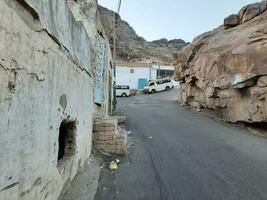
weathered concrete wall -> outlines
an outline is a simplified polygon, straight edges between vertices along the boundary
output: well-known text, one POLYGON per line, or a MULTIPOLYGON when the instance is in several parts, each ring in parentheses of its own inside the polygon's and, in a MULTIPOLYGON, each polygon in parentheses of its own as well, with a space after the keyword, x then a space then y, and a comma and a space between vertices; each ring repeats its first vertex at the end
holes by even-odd
MULTIPOLYGON (((89 37, 91 45, 91 52, 90 56, 91 58, 92 66, 95 66, 96 58, 96 35, 98 30, 102 31, 101 26, 98 15, 98 5, 96 1, 88 0, 67 0, 67 2, 76 20, 80 21, 84 26, 88 34, 92 36, 93 37, 89 37)), ((92 70, 94 71, 94 67, 92 70)))
POLYGON ((0 125, 0 158, 1 162, 0 169, 0 199, 21 199, 25 200, 42 199, 56 200, 62 189, 67 187, 76 174, 78 169, 90 155, 91 149, 91 139, 93 104, 93 78, 89 76, 90 68, 90 61, 89 57, 90 47, 86 32, 81 23, 77 23, 66 6, 65 1, 59 0, 33 1, 27 0, 29 7, 25 2, 21 4, 14 0, 2 0, 0 4, 0 125), (58 162, 58 140, 60 123, 65 119, 76 121, 77 130, 75 136, 76 143, 74 155, 58 162), (39 19, 35 17, 37 12, 39 19))
POLYGON ((114 82, 114 69, 112 64, 113 64, 112 56, 112 52, 111 52, 109 44, 107 44, 107 67, 105 73, 104 79, 105 84, 104 93, 104 105, 105 109, 104 113, 106 116, 110 114, 112 112, 113 108, 113 102, 114 86, 113 88, 114 82))
MULTIPOLYGON (((79 65, 83 68, 90 72, 91 69, 90 64, 90 46, 89 37, 83 24, 75 19, 72 13, 69 8, 66 0, 43 0, 39 1, 33 0, 19 0, 27 2, 29 6, 33 8, 37 15, 42 25, 42 28, 49 32, 53 36, 69 51, 75 61, 79 65)), ((87 1, 95 2, 95 0, 89 0, 87 1)))
POLYGON ((103 72, 103 97, 102 101, 101 106, 95 105, 94 109, 95 111, 95 115, 98 116, 106 115, 106 116, 110 114, 110 105, 113 101, 113 97, 109 98, 109 94, 113 94, 113 78, 110 82, 110 76, 114 77, 113 76, 113 72, 109 63, 113 63, 109 42, 101 21, 99 14, 97 1, 87 0, 66 0, 76 20, 80 21, 84 26, 88 35, 93 37, 89 37, 91 44, 90 53, 93 75, 96 80, 97 73, 98 57, 97 59, 98 53, 105 53, 105 64, 103 72), (101 35, 104 39, 106 44, 104 45, 106 46, 105 51, 99 52, 97 45, 97 37, 101 35))

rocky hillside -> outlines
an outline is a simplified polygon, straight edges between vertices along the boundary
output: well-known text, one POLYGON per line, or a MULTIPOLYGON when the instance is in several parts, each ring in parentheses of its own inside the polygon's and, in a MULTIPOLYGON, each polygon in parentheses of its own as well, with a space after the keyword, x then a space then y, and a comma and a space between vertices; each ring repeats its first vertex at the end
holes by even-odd
POLYGON ((235 122, 241 121, 250 123, 255 122, 267 123, 267 10, 267 0, 262 2, 248 5, 241 9, 239 13, 232 15, 224 19, 224 25, 212 31, 203 34, 195 38, 192 43, 184 48, 177 56, 177 74, 183 81, 180 101, 184 104, 200 108, 203 107, 213 109, 219 112, 222 118, 228 121, 235 122))
MULTIPOLYGON (((116 36, 117 40, 117 55, 118 59, 122 61, 143 62, 147 62, 151 61, 154 62, 171 63, 175 61, 173 55, 177 54, 186 44, 182 39, 176 39, 168 41, 167 39, 162 39, 150 42, 147 41, 143 38, 137 35, 135 31, 127 22, 123 20, 118 15, 117 32, 116 36)), ((113 28, 114 18, 114 12, 103 7, 99 6, 100 16, 106 32, 109 36, 110 44, 113 44, 112 32, 113 28)))

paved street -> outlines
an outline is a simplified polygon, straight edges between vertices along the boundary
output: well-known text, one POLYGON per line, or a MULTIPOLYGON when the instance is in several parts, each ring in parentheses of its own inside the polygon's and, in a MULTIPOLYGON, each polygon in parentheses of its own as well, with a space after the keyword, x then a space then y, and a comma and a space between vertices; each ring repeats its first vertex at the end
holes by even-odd
POLYGON ((177 93, 176 89, 169 92, 164 92, 152 95, 145 95, 118 99, 118 106, 120 111, 128 117, 128 129, 132 131, 130 136, 130 140, 133 144, 130 150, 130 154, 124 158, 120 158, 122 162, 118 169, 115 173, 111 173, 108 169, 103 169, 98 192, 97 200, 177 200, 267 200, 267 139, 257 136, 251 134, 245 130, 229 125, 225 125, 200 114, 188 110, 177 105, 175 101, 177 93))

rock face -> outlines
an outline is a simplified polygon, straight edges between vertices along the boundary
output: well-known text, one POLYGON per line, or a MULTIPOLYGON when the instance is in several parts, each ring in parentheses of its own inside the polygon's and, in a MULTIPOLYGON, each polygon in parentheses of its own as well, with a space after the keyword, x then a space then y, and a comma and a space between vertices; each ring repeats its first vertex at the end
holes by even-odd
POLYGON ((177 56, 177 63, 176 68, 177 74, 184 82, 181 87, 181 95, 180 99, 181 103, 191 106, 209 108, 218 111, 223 119, 232 122, 242 121, 251 123, 256 122, 267 122, 267 26, 267 22, 266 1, 246 6, 239 11, 239 24, 237 25, 237 14, 226 18, 224 25, 212 31, 203 34, 195 38, 191 44, 186 46, 177 56))
MULTIPOLYGON (((186 44, 186 42, 180 39, 176 39, 168 41, 167 39, 162 39, 150 42, 147 41, 143 38, 137 35, 135 31, 127 22, 123 20, 118 15, 118 20, 116 33, 116 37, 117 43, 116 48, 117 58, 121 61, 144 62, 156 62, 171 63, 175 61, 173 55, 178 53, 186 44)), ((113 44, 113 35, 112 35, 114 20, 114 12, 103 7, 99 6, 100 16, 106 32, 109 36, 110 44, 113 44)))

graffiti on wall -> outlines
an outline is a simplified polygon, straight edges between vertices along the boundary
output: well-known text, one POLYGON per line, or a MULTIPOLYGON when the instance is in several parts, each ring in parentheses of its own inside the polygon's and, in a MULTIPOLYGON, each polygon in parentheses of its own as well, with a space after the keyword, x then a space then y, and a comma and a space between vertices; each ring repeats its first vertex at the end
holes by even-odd
POLYGON ((106 45, 105 41, 102 36, 98 34, 97 36, 96 45, 97 52, 96 55, 96 75, 95 94, 95 103, 101 105, 103 101, 104 87, 104 70, 106 62, 106 45))

